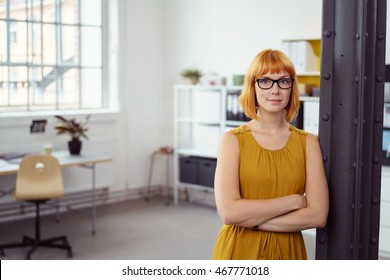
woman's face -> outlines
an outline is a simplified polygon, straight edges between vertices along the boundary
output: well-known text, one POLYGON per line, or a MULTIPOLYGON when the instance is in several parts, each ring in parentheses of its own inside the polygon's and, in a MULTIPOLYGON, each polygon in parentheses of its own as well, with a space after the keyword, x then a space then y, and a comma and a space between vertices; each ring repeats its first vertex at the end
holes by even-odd
POLYGON ((260 116, 265 113, 279 113, 283 112, 285 108, 288 104, 290 97, 293 81, 288 73, 284 72, 280 73, 267 73, 262 76, 257 78, 255 83, 255 89, 257 101, 258 108, 258 112, 260 116))

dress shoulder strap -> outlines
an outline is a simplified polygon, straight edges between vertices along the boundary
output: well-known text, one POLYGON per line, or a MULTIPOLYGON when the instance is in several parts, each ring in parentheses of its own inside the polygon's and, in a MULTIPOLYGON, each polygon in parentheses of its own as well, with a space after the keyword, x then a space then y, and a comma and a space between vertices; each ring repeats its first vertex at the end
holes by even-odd
POLYGON ((249 127, 245 124, 242 125, 231 130, 230 131, 231 133, 235 135, 240 134, 242 134, 248 131, 249 131, 249 127))
POLYGON ((290 124, 290 131, 292 131, 297 132, 297 133, 302 135, 307 136, 308 133, 306 131, 299 129, 294 126, 290 124))

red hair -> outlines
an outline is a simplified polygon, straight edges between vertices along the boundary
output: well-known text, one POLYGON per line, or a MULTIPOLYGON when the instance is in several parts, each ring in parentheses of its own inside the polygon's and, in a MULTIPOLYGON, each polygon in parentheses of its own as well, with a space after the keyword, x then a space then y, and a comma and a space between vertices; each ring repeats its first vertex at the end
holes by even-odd
POLYGON ((243 89, 239 100, 245 114, 248 118, 255 119, 260 119, 257 115, 257 106, 255 88, 256 83, 255 80, 267 73, 275 73, 275 74, 284 72, 289 74, 295 81, 291 89, 290 99, 285 109, 286 113, 285 116, 287 121, 290 122, 294 119, 299 109, 299 104, 300 106, 296 74, 294 66, 290 59, 282 52, 278 50, 266 49, 258 54, 251 63, 247 71, 244 81, 243 89))

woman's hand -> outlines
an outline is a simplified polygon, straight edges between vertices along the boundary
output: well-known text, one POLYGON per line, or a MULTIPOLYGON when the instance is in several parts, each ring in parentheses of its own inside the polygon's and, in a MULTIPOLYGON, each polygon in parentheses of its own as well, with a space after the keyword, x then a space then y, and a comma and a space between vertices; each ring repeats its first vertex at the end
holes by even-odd
POLYGON ((296 210, 306 208, 307 206, 307 201, 305 196, 304 195, 296 194, 292 194, 291 197, 292 195, 297 202, 297 206, 296 210))

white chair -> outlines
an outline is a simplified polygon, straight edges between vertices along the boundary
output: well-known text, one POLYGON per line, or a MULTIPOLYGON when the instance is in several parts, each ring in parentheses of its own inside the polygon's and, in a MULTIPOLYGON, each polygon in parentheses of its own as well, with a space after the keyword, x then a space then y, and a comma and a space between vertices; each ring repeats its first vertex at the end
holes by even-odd
POLYGON ((72 257, 72 250, 65 235, 46 239, 41 239, 40 233, 40 205, 51 199, 62 197, 64 194, 63 179, 62 177, 61 166, 56 158, 48 155, 27 155, 22 160, 16 178, 16 189, 13 197, 17 200, 24 200, 35 204, 36 211, 35 220, 35 239, 24 234, 22 242, 18 243, 13 243, 0 245, 0 254, 4 255, 4 249, 20 247, 31 247, 26 256, 26 259, 31 259, 31 256, 37 247, 51 247, 66 250, 68 253, 68 257, 72 257))

